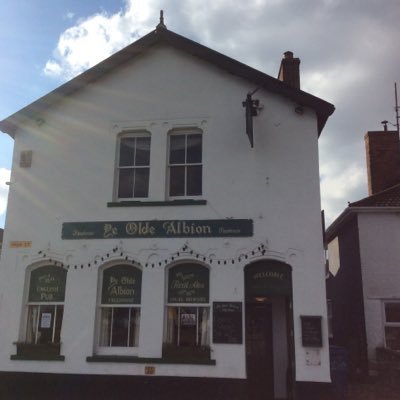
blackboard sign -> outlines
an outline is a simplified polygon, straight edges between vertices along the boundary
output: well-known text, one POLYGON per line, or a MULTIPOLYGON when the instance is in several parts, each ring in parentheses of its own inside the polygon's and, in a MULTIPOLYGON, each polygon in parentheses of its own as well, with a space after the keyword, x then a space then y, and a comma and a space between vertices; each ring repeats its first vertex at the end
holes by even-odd
POLYGON ((213 343, 238 344, 243 344, 242 331, 242 302, 213 302, 213 343))
POLYGON ((322 333, 321 322, 322 316, 301 316, 302 343, 303 347, 322 347, 322 333))

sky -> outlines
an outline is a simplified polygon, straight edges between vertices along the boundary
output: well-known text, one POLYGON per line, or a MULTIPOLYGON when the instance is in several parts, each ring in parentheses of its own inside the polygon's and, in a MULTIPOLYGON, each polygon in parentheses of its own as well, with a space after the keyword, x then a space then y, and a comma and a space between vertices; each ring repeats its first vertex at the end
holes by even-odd
MULTIPOLYGON (((389 120, 389 129, 394 129, 395 118, 394 81, 400 83, 400 53, 397 48, 400 35, 400 5, 398 0, 201 0, 1 0, 0 19, 0 121, 154 29, 159 21, 159 10, 163 9, 167 28, 173 31, 273 76, 277 76, 283 52, 290 50, 301 59, 301 89, 334 104, 337 110, 328 121, 319 140, 320 174, 322 207, 325 211, 327 227, 350 203, 367 196, 367 182, 364 141, 366 131, 382 129, 381 121, 389 120)), ((4 227, 13 145, 13 140, 6 134, 0 132, 0 227, 4 227)))

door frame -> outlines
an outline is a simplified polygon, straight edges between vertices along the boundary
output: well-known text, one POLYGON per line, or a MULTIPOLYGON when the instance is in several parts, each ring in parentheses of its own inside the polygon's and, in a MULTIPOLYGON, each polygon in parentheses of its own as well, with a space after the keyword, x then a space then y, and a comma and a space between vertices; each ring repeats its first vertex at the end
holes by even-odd
MULTIPOLYGON (((262 302, 277 296, 281 296, 285 298, 286 321, 287 351, 287 360, 286 389, 288 399, 294 399, 295 375, 295 354, 294 331, 293 311, 292 270, 291 266, 283 262, 271 259, 265 259, 256 261, 246 265, 244 269, 245 317, 245 346, 247 345, 247 304, 262 302)), ((246 376, 247 374, 247 353, 245 347, 246 360, 246 376)), ((272 333, 274 331, 273 318, 271 324, 272 333)), ((272 373, 274 374, 274 367, 272 373)))

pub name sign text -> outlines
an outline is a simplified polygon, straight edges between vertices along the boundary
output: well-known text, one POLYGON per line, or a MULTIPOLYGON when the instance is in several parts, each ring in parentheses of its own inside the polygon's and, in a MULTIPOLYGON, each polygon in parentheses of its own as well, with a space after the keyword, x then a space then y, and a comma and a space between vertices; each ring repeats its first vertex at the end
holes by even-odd
POLYGON ((215 219, 211 220, 173 220, 129 221, 125 222, 121 221, 93 222, 71 222, 63 223, 62 230, 62 239, 101 239, 124 238, 169 238, 192 237, 196 238, 203 237, 248 237, 253 236, 253 221, 249 219, 215 219))

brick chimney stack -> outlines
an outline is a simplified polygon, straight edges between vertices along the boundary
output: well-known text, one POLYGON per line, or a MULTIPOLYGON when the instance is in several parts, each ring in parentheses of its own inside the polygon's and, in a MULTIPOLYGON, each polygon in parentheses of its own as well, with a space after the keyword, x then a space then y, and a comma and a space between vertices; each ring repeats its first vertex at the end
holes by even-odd
POLYGON ((389 131, 386 129, 383 131, 368 131, 364 137, 366 149, 367 170, 368 178, 368 184, 369 196, 388 188, 396 184, 400 183, 400 148, 399 133, 396 131, 389 131))
POLYGON ((300 73, 299 69, 300 63, 300 58, 293 58, 293 52, 289 51, 286 51, 282 59, 279 71, 278 78, 280 81, 284 82, 293 87, 300 89, 300 73))

